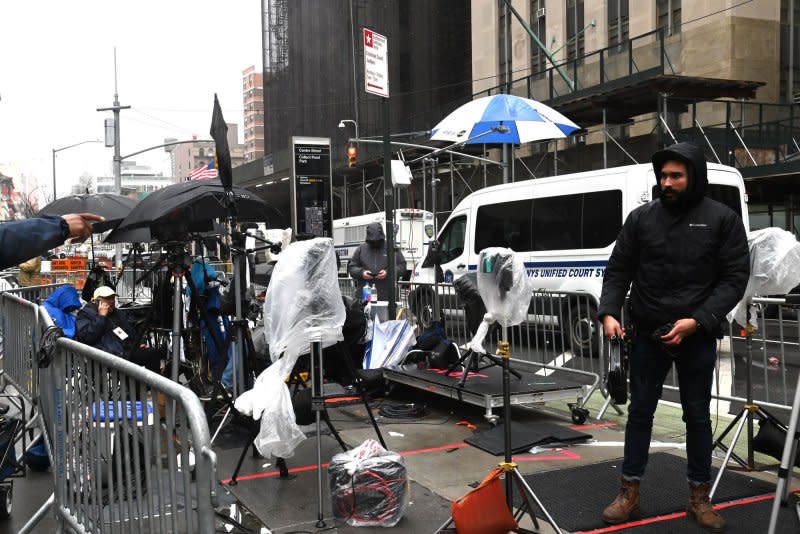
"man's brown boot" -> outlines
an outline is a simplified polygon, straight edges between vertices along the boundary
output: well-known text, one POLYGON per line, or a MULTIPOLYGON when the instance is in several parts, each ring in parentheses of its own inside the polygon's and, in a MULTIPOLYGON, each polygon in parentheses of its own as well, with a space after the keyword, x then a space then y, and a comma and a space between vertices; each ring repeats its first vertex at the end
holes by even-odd
POLYGON ((710 484, 706 483, 697 485, 690 483, 690 500, 687 509, 687 516, 695 519, 698 525, 709 531, 716 533, 724 532, 725 528, 725 520, 713 508, 709 501, 710 484))
POLYGON ((628 480, 623 477, 621 480, 621 487, 619 493, 613 502, 604 509, 602 516, 605 522, 611 524, 618 524, 627 521, 632 513, 637 512, 639 508, 639 480, 628 480))

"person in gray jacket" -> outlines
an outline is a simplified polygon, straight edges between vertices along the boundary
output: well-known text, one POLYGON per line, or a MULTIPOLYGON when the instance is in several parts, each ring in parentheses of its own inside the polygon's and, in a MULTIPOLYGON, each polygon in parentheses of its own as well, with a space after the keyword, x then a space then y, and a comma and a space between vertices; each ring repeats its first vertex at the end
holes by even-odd
MULTIPOLYGON (((388 300, 389 289, 388 270, 388 259, 384 232, 380 223, 374 222, 367 225, 365 243, 361 244, 354 253, 348 265, 348 271, 351 277, 356 281, 356 285, 360 288, 366 283, 370 285, 375 284, 379 300, 388 300)), ((400 250, 395 248, 395 275, 397 279, 406 270, 406 262, 400 250)))

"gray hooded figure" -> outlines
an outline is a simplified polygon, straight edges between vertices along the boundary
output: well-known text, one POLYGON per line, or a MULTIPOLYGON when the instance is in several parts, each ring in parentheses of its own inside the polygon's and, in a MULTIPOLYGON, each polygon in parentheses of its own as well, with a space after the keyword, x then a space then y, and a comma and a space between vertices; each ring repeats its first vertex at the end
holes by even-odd
MULTIPOLYGON (((384 232, 380 223, 374 222, 367 225, 365 243, 359 245, 349 262, 348 269, 349 274, 356 282, 360 289, 366 282, 370 285, 375 284, 379 300, 387 300, 389 292, 388 261, 384 232)), ((405 272, 406 262, 401 252, 396 247, 395 252, 395 274, 398 279, 405 272)))

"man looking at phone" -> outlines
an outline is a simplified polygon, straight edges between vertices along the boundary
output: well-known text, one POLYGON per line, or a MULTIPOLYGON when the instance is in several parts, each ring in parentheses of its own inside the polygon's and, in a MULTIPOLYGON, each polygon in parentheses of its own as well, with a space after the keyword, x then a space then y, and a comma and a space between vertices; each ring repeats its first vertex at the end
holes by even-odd
POLYGON ((603 519, 612 525, 624 522, 638 509, 640 481, 644 475, 650 444, 653 418, 666 376, 673 364, 677 370, 683 416, 686 428, 687 477, 691 494, 686 514, 708 531, 721 532, 726 524, 709 502, 711 471, 712 435, 710 413, 711 392, 716 356, 716 338, 722 338, 721 324, 727 314, 743 296, 749 276, 749 250, 741 216, 726 206, 705 196, 707 185, 707 166, 701 149, 693 144, 680 143, 655 153, 652 162, 658 187, 654 192, 654 200, 632 211, 623 225, 605 272, 598 314, 607 337, 634 335, 630 361, 630 383, 631 399, 626 427, 621 486, 618 496, 603 512, 603 519), (633 332, 626 333, 620 324, 620 315, 629 287, 633 332))
MULTIPOLYGON (((348 265, 348 272, 360 288, 366 283, 370 285, 375 284, 379 300, 387 300, 389 293, 388 266, 388 256, 386 247, 384 230, 379 222, 369 223, 366 229, 366 240, 355 251, 348 265)), ((394 256, 395 260, 395 273, 398 278, 406 270, 406 262, 400 250, 395 248, 394 256)))

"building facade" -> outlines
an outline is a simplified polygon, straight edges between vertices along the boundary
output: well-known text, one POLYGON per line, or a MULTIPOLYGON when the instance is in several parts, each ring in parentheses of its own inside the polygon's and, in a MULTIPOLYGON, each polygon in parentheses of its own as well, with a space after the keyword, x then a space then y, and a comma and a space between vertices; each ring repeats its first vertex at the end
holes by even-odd
MULTIPOLYGON (((185 181, 190 173, 202 165, 206 165, 214 161, 215 145, 213 141, 199 141, 169 147, 176 181, 185 181)), ((231 153, 232 166, 236 167, 245 163, 245 145, 239 143, 238 125, 234 123, 227 123, 228 129, 227 135, 228 143, 231 153)), ((198 140, 197 135, 193 135, 193 139, 198 140)))
POLYGON ((244 115, 244 162, 248 162, 263 159, 264 151, 264 113, 263 80, 262 73, 256 71, 255 66, 251 66, 243 71, 243 93, 244 115))

